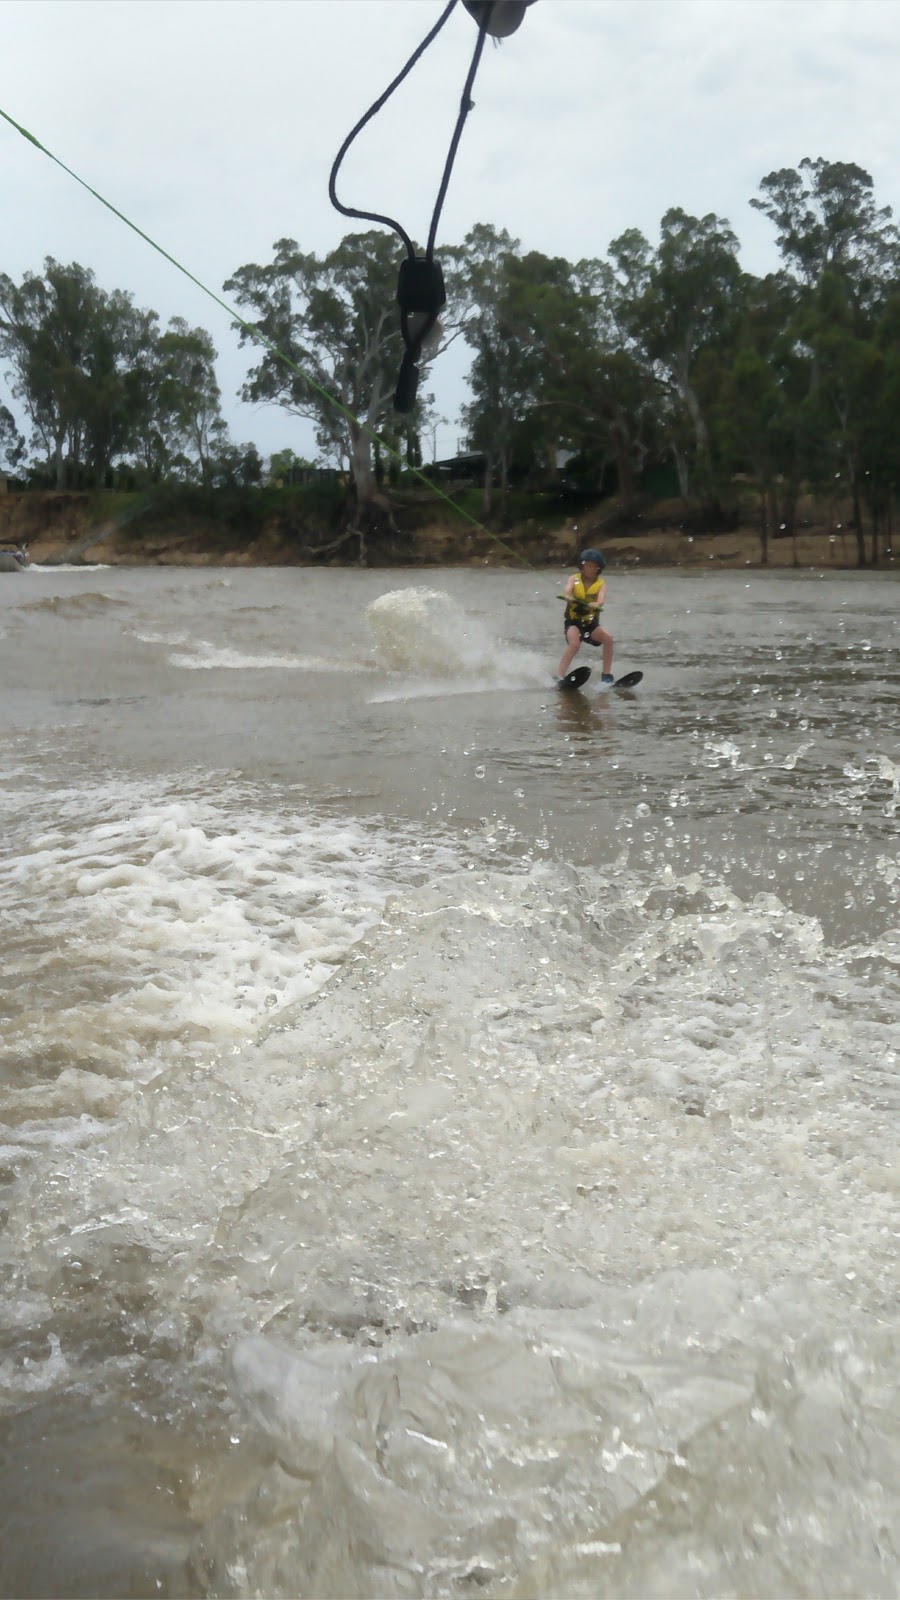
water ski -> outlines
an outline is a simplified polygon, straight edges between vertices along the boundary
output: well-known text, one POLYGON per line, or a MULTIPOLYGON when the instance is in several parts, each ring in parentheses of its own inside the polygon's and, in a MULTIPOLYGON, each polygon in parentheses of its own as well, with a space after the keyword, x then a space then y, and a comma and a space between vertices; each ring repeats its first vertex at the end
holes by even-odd
POLYGON ((635 671, 624 675, 616 680, 610 687, 617 690, 635 688, 642 680, 644 674, 640 671, 635 671))
POLYGON ((587 682, 591 675, 591 667, 581 667, 573 670, 563 677, 556 679, 557 687, 563 690, 580 688, 587 682))

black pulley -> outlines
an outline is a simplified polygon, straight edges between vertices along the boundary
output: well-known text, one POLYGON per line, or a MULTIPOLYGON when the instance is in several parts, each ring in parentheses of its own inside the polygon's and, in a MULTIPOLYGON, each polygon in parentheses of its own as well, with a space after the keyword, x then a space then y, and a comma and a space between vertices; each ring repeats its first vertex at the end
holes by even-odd
POLYGON ((411 313, 426 313, 436 317, 447 301, 440 263, 433 259, 406 256, 401 260, 397 292, 397 302, 402 312, 411 313))
POLYGON ((464 5, 479 26, 496 38, 506 38, 517 30, 523 19, 527 8, 535 0, 463 0, 464 5))
POLYGON ((416 256, 413 241, 398 221, 382 214, 346 206, 337 197, 336 181, 339 168, 351 143, 406 77, 450 17, 459 0, 449 0, 443 12, 391 84, 362 117, 344 141, 333 164, 329 180, 329 193, 332 203, 342 214, 387 225, 402 239, 408 253, 400 267, 397 295, 404 351, 394 398, 394 409, 407 414, 415 407, 422 356, 440 339, 439 315, 447 300, 440 264, 433 259, 435 242, 445 195, 464 123, 473 106, 471 93, 487 34, 501 40, 517 30, 532 0, 464 0, 464 5, 478 25, 478 37, 462 93, 458 115, 430 225, 425 256, 416 256))

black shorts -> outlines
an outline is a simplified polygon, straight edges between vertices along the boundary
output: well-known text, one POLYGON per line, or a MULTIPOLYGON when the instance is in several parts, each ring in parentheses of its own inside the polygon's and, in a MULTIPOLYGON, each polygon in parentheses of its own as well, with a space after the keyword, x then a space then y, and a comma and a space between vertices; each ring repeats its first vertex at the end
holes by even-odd
POLYGON ((567 638, 568 629, 573 626, 579 628, 582 642, 588 642, 596 647, 600 647, 601 641, 594 640, 589 636, 600 626, 599 617, 593 623, 581 623, 574 619, 564 619, 564 634, 567 638))

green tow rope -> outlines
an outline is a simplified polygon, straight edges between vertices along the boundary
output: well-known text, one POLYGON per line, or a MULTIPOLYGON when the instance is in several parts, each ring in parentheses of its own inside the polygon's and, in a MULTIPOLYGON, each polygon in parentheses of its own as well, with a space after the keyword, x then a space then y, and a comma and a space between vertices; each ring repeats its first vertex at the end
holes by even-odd
MULTIPOLYGON (((40 151, 211 299, 254 339, 302 379, 347 419, 360 427, 367 436, 403 467, 403 461, 399 453, 380 439, 372 429, 355 417, 353 413, 236 310, 200 280, 187 268, 52 152, 34 135, 0 107, 0 116, 24 138, 40 151)), ((538 570, 522 555, 507 544, 455 501, 419 469, 406 463, 406 468, 475 528, 532 571, 538 570)))

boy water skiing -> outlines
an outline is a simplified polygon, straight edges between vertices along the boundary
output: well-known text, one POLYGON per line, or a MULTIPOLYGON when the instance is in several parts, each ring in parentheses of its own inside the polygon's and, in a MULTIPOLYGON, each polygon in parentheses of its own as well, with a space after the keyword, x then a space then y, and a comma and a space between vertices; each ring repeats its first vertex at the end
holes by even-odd
POLYGON ((564 624, 566 645, 557 670, 558 680, 566 676, 583 640, 602 649, 602 685, 609 688, 612 684, 613 636, 598 624, 604 601, 605 583, 601 575, 606 562, 601 552, 593 547, 581 551, 579 572, 571 575, 566 584, 563 597, 566 601, 564 624))

